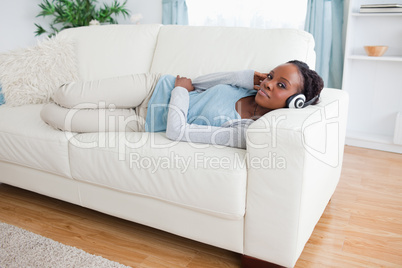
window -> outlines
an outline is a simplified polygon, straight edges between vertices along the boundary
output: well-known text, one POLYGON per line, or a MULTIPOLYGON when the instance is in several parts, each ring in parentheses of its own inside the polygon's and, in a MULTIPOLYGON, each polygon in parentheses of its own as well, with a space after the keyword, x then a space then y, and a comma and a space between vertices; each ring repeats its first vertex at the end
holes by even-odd
POLYGON ((260 28, 291 28, 304 29, 304 25, 307 6, 307 0, 187 0, 186 2, 188 7, 189 25, 204 26, 230 26, 260 28))

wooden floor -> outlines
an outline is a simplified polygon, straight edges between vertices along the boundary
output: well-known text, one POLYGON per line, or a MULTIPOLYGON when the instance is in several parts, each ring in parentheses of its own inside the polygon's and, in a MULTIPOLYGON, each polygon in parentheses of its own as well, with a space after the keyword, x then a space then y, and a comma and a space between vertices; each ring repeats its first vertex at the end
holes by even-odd
MULTIPOLYGON (((346 146, 342 176, 337 189, 295 267, 402 267, 402 155, 346 146)), ((0 183, 0 221, 15 225, 68 245, 74 246, 92 254, 96 254, 132 267, 240 267, 240 255, 143 226, 23 190, 0 183)))

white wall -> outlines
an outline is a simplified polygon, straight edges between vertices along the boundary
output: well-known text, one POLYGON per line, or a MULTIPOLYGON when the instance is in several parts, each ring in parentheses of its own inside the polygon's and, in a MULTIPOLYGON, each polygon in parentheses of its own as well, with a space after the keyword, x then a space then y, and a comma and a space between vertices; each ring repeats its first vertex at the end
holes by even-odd
MULTIPOLYGON (((45 27, 47 25, 45 19, 41 18, 36 18, 36 16, 40 11, 38 4, 42 3, 42 0, 0 0, 0 53, 19 48, 22 48, 35 45, 38 39, 44 38, 45 34, 40 37, 35 37, 34 33, 36 29, 34 23, 38 23, 45 27)), ((131 14, 140 13, 143 15, 142 24, 155 23, 161 23, 162 19, 162 0, 127 0, 127 7, 131 12, 131 14)), ((119 24, 131 24, 129 18, 124 20, 122 16, 119 20, 119 24)), ((99 0, 99 3, 112 3, 112 0, 99 0)))
MULTIPOLYGON (((34 23, 42 24, 43 26, 48 25, 43 18, 36 18, 36 16, 40 11, 38 4, 42 3, 42 0, 0 0, 0 53, 9 50, 31 46, 36 44, 36 40, 45 37, 35 37, 34 33, 36 29, 34 23)), ((140 23, 146 24, 151 23, 161 23, 162 19, 162 0, 127 0, 127 7, 131 10, 131 14, 140 13, 144 16, 140 23)), ((345 4, 345 21, 344 30, 346 30, 347 16, 349 0, 344 0, 345 4)), ((120 18, 119 23, 130 24, 129 19, 125 19, 120 18)), ((111 3, 113 0, 98 1, 101 3, 111 3)))

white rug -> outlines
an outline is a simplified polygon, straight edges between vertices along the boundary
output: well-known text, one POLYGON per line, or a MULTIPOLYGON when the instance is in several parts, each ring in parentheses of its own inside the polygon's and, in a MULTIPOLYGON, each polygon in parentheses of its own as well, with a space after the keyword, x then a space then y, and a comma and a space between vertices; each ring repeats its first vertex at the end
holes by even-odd
POLYGON ((99 256, 92 255, 74 247, 64 245, 55 241, 5 223, 0 223, 0 268, 41 267, 58 267, 62 268, 69 267, 91 267, 95 268, 108 267, 129 267, 111 261, 99 256))

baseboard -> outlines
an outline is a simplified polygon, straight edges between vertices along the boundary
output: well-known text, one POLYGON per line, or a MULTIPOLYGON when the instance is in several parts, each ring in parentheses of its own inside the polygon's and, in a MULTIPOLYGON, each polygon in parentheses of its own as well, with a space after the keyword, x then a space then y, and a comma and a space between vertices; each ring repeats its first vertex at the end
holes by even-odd
POLYGON ((365 148, 390 152, 397 153, 402 153, 402 146, 398 145, 373 142, 361 140, 350 138, 346 138, 345 144, 347 145, 365 148))

